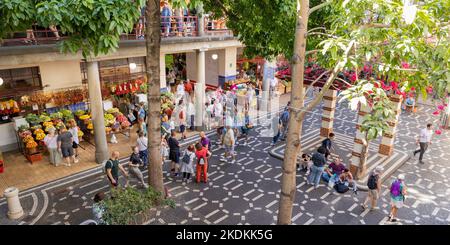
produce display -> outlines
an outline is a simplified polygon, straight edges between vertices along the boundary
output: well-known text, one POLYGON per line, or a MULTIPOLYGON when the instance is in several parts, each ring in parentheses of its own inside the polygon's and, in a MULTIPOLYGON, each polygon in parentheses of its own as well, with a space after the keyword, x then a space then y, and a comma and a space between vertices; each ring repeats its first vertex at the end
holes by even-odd
POLYGON ((6 101, 0 102, 0 115, 3 116, 15 114, 20 112, 20 110, 19 106, 17 102, 13 100, 10 100, 6 101))

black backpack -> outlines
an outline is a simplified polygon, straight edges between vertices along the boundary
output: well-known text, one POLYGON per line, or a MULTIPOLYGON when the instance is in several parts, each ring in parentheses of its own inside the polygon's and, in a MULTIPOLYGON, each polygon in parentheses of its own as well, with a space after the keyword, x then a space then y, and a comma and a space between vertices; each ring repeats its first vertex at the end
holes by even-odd
POLYGON ((182 160, 183 163, 188 164, 190 163, 190 155, 186 152, 183 157, 182 160))
POLYGON ((349 187, 344 184, 345 183, 339 182, 335 184, 334 189, 339 193, 346 193, 349 189, 349 187))
POLYGON ((367 183, 368 188, 371 190, 377 189, 378 175, 370 175, 367 183))

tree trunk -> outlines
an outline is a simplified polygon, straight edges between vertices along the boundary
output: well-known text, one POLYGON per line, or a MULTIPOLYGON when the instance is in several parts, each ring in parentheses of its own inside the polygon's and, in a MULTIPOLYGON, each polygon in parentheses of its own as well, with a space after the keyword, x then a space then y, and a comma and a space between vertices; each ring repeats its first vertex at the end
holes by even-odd
POLYGON ((148 0, 146 6, 146 16, 147 24, 145 28, 146 34, 146 69, 148 88, 148 114, 147 118, 148 136, 148 165, 149 185, 159 192, 164 193, 163 178, 160 150, 161 139, 160 132, 160 66, 160 46, 161 38, 160 27, 161 23, 160 12, 160 0, 148 0))
POLYGON ((292 215, 293 202, 295 198, 296 188, 296 168, 297 156, 301 148, 300 143, 304 113, 301 112, 304 105, 304 70, 307 28, 309 5, 309 0, 297 0, 297 19, 294 46, 294 54, 292 58, 292 82, 291 103, 289 124, 287 140, 282 170, 282 174, 280 200, 278 216, 278 224, 290 224, 292 215))

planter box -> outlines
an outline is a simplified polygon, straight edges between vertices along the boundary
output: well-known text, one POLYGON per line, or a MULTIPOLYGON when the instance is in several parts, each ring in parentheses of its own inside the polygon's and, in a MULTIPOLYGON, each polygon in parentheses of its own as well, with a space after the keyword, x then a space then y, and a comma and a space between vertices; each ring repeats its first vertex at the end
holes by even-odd
POLYGON ((34 164, 36 162, 42 161, 43 158, 41 153, 37 153, 33 154, 30 154, 26 156, 28 160, 28 162, 29 160, 31 164, 34 164))

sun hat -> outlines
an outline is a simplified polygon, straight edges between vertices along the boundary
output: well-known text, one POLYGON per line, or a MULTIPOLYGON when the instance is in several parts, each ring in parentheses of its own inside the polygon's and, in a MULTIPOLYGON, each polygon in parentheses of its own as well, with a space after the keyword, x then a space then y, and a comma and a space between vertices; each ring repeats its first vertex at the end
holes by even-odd
POLYGON ((399 174, 398 177, 399 180, 404 180, 405 178, 404 174, 399 174))

